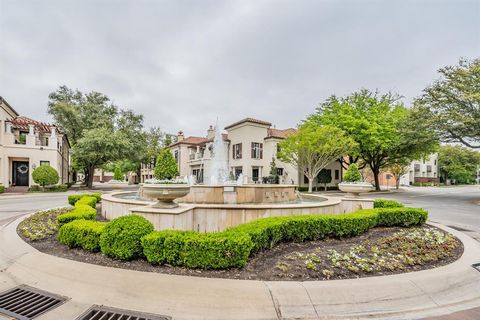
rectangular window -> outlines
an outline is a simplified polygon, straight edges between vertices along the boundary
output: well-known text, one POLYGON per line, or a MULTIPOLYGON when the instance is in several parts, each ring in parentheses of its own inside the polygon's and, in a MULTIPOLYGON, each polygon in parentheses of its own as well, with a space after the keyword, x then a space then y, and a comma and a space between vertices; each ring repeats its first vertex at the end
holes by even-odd
POLYGON ((238 179, 239 175, 243 173, 243 167, 235 167, 234 169, 234 173, 235 179, 238 179))
POLYGON ((48 161, 40 161, 40 166, 49 166, 50 164, 50 162, 48 161))
POLYGON ((283 176, 284 172, 284 169, 282 168, 277 168, 277 175, 279 176, 283 176))
POLYGON ((176 150, 174 152, 174 157, 177 163, 179 162, 179 152, 180 151, 176 150))
POLYGON ((255 182, 259 181, 259 168, 252 168, 252 180, 255 182))
POLYGON ((277 155, 281 152, 281 148, 280 144, 277 144, 276 147, 276 151, 277 155))
POLYGON ((335 170, 335 180, 339 180, 339 170, 335 170))
POLYGON ((304 175, 304 184, 308 184, 309 182, 309 178, 308 180, 307 176, 304 175))
POLYGON ((233 145, 232 150, 233 150, 233 154, 232 155, 233 159, 242 159, 242 143, 238 143, 238 144, 233 145))
POLYGON ((252 142, 251 146, 251 158, 254 159, 262 159, 263 157, 263 144, 261 143, 252 142))

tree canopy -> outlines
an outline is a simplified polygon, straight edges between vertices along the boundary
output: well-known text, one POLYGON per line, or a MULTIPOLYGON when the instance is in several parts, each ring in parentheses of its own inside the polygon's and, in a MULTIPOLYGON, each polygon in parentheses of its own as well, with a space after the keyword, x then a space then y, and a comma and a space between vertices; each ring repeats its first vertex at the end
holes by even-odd
POLYGON ((448 179, 454 180, 458 184, 465 184, 472 183, 475 179, 478 166, 480 166, 480 152, 464 147, 457 145, 443 145, 439 150, 438 160, 440 173, 445 181, 448 179))
POLYGON ((438 70, 440 74, 440 78, 431 85, 425 88, 422 96, 415 100, 415 108, 416 118, 420 119, 427 124, 433 129, 437 131, 443 141, 448 142, 458 142, 472 148, 480 148, 480 58, 469 61, 461 58, 457 66, 447 66, 438 70))
POLYGON ((314 114, 307 119, 319 126, 329 125, 338 128, 346 132, 356 143, 355 147, 349 152, 348 157, 343 157, 339 159, 344 168, 353 163, 358 163, 360 168, 368 166, 374 175, 376 187, 379 191, 379 175, 381 169, 402 159, 414 160, 418 159, 435 151, 438 144, 436 133, 419 120, 414 118, 409 109, 405 108, 399 100, 399 96, 391 93, 381 94, 363 89, 345 97, 332 96, 319 106, 314 114))
POLYGON ((168 148, 164 148, 159 154, 156 161, 155 171, 154 172, 156 178, 161 180, 166 179, 173 179, 179 175, 178 166, 176 161, 171 152, 168 148))
POLYGON ((320 126, 311 121, 307 121, 299 127, 296 133, 290 135, 280 143, 279 159, 292 164, 309 179, 309 184, 308 192, 313 192, 313 182, 321 170, 333 161, 350 152, 355 146, 355 142, 341 129, 326 125, 320 126))

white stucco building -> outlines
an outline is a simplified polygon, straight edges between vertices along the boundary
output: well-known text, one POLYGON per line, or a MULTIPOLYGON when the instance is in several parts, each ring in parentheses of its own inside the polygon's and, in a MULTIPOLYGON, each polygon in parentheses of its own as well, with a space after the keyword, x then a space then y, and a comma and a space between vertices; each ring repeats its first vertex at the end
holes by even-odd
POLYGON ((15 186, 22 186, 27 187, 34 184, 31 174, 35 168, 41 165, 49 165, 56 169, 60 178, 59 183, 65 183, 69 182, 70 176, 70 146, 67 138, 61 129, 52 125, 21 116, 0 96, 0 183, 6 187, 15 186))
MULTIPOLYGON (((262 183, 264 179, 270 175, 271 161, 274 159, 279 177, 279 183, 297 185, 301 187, 308 187, 308 181, 293 165, 280 161, 277 156, 279 148, 278 143, 297 130, 293 128, 281 129, 274 128, 270 122, 250 118, 246 118, 225 127, 222 136, 227 152, 228 166, 231 176, 237 177, 242 174, 246 183, 262 183)), ((179 132, 176 143, 169 146, 170 149, 178 163, 180 176, 194 175, 199 183, 204 182, 204 173, 209 171, 212 145, 215 132, 213 126, 210 126, 205 137, 190 136, 185 137, 183 132, 179 132)), ((331 175, 332 180, 327 186, 334 186, 341 182, 342 170, 339 162, 334 162, 324 169, 331 175)), ((152 169, 144 168, 142 172, 142 180, 152 176, 152 169)), ((314 186, 323 186, 316 182, 314 186)))
POLYGON ((401 177, 400 182, 401 185, 412 185, 415 183, 438 183, 439 181, 438 153, 430 154, 426 159, 412 161, 408 173, 407 173, 401 177))

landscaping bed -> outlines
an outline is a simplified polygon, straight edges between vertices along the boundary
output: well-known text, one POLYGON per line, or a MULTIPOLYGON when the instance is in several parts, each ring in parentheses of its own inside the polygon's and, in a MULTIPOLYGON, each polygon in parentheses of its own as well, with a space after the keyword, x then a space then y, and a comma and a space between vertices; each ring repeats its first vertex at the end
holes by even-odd
MULTIPOLYGON (((424 213, 407 209, 380 209, 335 217, 307 217, 268 219, 243 225, 227 233, 203 234, 173 231, 165 232, 152 232, 148 229, 140 247, 133 245, 129 248, 115 246, 115 236, 123 231, 125 221, 110 225, 108 231, 103 232, 107 224, 81 219, 68 222, 63 218, 58 219, 65 222, 60 237, 64 243, 71 243, 72 249, 58 241, 58 233, 54 224, 55 218, 68 209, 38 213, 23 221, 18 228, 19 234, 34 247, 42 252, 73 260, 111 267, 170 274, 237 279, 278 280, 322 280, 366 277, 407 272, 433 268, 447 264, 459 258, 464 250, 461 242, 453 236, 437 228, 423 224, 424 213), (243 268, 223 267, 222 263, 244 261, 239 258, 231 259, 229 255, 245 255, 239 248, 243 245, 251 250, 243 268), (334 230, 339 236, 333 238, 319 233, 312 241, 312 223, 321 228, 334 230), (28 237, 32 232, 25 234, 25 230, 49 230, 42 236, 28 237), (130 258, 142 247, 150 262, 143 257, 130 258), (191 265, 211 264, 213 269, 184 267, 187 263, 191 265), (121 255, 128 261, 109 258, 103 253, 121 255), (99 252, 99 235, 103 236, 100 244, 104 253, 99 252), (352 226, 356 227, 349 233, 341 233, 352 226), (252 246, 246 232, 254 239, 252 246), (45 225, 51 228, 33 227, 37 225, 45 225), (82 234, 82 241, 78 243, 78 234, 82 234), (297 233, 287 234, 296 227, 297 233), (184 244, 188 249, 178 248, 184 244), (169 261, 178 264, 173 266, 169 261)), ((88 198, 78 204, 73 215, 83 215, 88 198)), ((135 217, 125 225, 142 222, 135 217)), ((382 203, 386 207, 391 203, 382 203)))

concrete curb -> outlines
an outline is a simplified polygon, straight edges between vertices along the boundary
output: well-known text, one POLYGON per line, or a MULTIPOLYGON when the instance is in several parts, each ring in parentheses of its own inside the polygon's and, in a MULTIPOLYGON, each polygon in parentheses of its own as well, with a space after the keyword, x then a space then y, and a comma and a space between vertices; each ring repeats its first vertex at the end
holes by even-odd
POLYGON ((462 233, 440 225, 433 224, 455 235, 463 242, 465 249, 463 256, 451 264, 434 269, 396 275, 344 280, 297 282, 285 281, 262 281, 217 279, 169 275, 103 267, 65 259, 41 253, 23 241, 16 233, 16 228, 22 217, 0 228, 0 292, 19 284, 25 284, 72 298, 65 304, 37 319, 73 319, 93 304, 98 304, 171 316, 175 319, 365 319, 369 318, 394 319, 413 319, 449 313, 480 305, 480 273, 470 266, 480 261, 480 244, 462 233))

